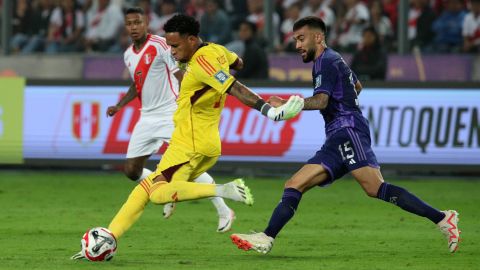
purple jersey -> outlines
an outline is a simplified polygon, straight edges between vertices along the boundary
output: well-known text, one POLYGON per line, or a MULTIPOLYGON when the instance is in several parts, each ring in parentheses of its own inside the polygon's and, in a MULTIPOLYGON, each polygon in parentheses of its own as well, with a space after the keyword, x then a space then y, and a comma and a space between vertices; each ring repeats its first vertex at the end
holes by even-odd
POLYGON ((364 129, 366 124, 366 120, 363 116, 359 107, 355 85, 357 81, 356 75, 352 71, 347 65, 339 53, 327 47, 322 54, 315 60, 312 72, 314 95, 322 93, 326 94, 330 97, 326 108, 320 111, 323 116, 325 123, 325 128, 327 137, 342 128, 349 127, 354 128, 357 122, 357 128, 364 129))

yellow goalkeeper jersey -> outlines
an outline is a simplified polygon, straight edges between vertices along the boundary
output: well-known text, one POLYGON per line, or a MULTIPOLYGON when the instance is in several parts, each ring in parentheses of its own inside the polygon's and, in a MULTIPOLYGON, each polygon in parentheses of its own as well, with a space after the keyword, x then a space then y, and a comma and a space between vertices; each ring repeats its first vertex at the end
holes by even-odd
POLYGON ((226 98, 226 92, 236 79, 229 73, 229 67, 239 58, 236 54, 227 50, 225 47, 212 43, 204 43, 195 53, 187 64, 186 71, 182 80, 178 100, 177 98, 178 107, 174 115, 175 129, 169 146, 179 148, 184 151, 199 153, 206 156, 212 157, 221 155, 221 143, 219 131, 219 125, 221 114, 226 98))

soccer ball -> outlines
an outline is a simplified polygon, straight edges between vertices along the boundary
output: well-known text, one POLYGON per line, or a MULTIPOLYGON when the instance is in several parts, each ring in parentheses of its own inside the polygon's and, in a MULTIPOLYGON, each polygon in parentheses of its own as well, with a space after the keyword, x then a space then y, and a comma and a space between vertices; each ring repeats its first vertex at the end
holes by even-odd
POLYGON ((83 256, 87 259, 91 261, 108 261, 112 259, 116 251, 117 247, 117 242, 115 237, 108 229, 101 227, 96 227, 88 230, 83 236, 81 242, 81 251, 83 256))

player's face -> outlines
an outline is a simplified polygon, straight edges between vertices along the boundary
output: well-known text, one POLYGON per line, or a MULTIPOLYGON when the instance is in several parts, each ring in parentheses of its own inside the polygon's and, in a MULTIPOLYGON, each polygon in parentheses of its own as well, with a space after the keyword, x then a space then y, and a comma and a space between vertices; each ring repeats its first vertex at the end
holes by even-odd
POLYGON ((145 18, 146 17, 141 14, 137 13, 130 13, 132 14, 127 14, 125 17, 125 27, 128 34, 132 39, 134 41, 139 40, 145 37, 147 32, 148 26, 148 24, 145 18))
POLYGON ((295 41, 296 46, 296 50, 300 53, 303 61, 305 63, 315 60, 316 50, 316 44, 318 40, 318 34, 316 31, 312 31, 306 26, 305 26, 295 31, 293 37, 295 41))
POLYGON ((171 52, 176 61, 183 62, 183 63, 188 62, 195 51, 195 45, 197 41, 196 37, 188 35, 182 35, 177 32, 171 32, 165 34, 166 41, 169 46, 171 46, 171 52))

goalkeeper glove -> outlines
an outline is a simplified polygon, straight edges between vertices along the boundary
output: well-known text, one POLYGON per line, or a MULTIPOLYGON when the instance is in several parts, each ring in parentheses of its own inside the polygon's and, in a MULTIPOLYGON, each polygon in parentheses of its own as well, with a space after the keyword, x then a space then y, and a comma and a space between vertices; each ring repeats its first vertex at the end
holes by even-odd
POLYGON ((302 111, 304 104, 304 99, 295 95, 290 97, 286 103, 278 107, 273 107, 261 99, 255 104, 255 108, 260 111, 262 114, 275 121, 287 120, 292 118, 298 115, 302 111))

